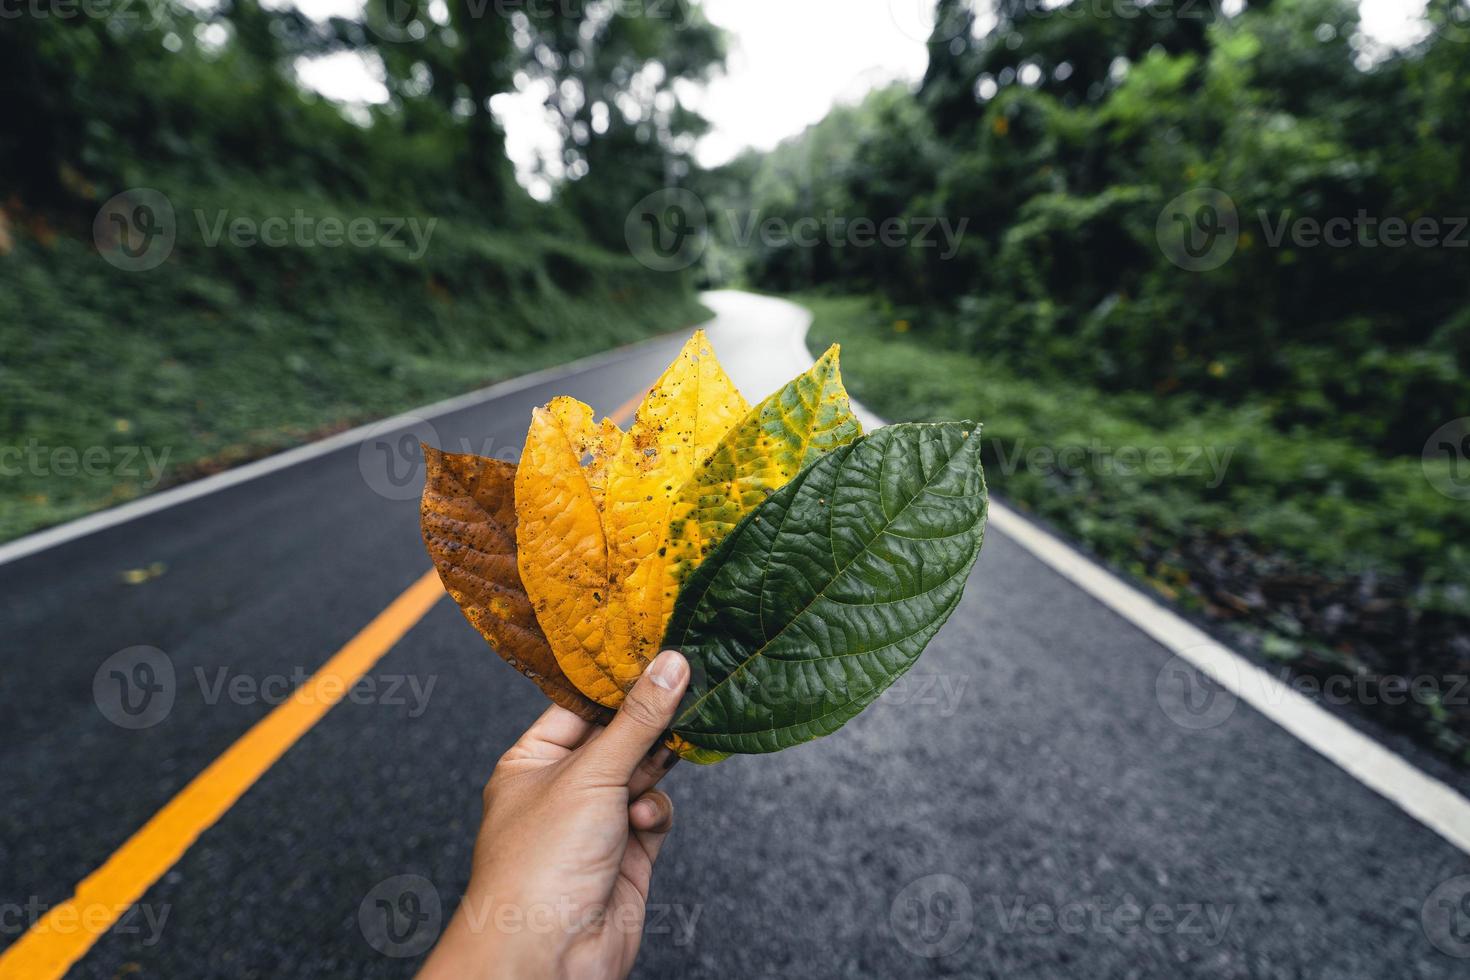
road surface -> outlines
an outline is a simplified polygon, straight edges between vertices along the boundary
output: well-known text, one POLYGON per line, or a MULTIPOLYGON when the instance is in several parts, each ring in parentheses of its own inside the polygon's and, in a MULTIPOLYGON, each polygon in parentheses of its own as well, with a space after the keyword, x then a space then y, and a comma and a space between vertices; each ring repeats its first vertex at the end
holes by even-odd
MULTIPOLYGON (((678 806, 677 827, 657 867, 648 934, 635 976, 650 978, 877 977, 1466 977, 1470 961, 1470 858, 1252 708, 1237 703, 1218 718, 1163 648, 993 527, 960 607, 908 677, 836 736, 772 756, 738 757, 714 768, 677 767, 665 783, 678 806)), ((154 816, 425 574, 412 440, 390 431, 0 565, 0 613, 6 656, 0 695, 0 948, 8 947, 147 825, 159 836, 126 852, 131 858, 176 833, 154 816)), ((541 694, 487 650, 446 597, 390 642, 351 697, 329 709, 189 841, 175 842, 182 855, 84 953, 68 975, 83 977, 408 977, 464 888, 482 784, 499 754, 545 706, 541 694)), ((569 393, 608 413, 622 407, 670 361, 684 337, 669 335, 422 422, 412 430, 448 449, 512 455, 522 441, 531 407, 569 393)), ((752 402, 806 364, 801 311, 778 301, 722 292, 710 338, 752 402)))

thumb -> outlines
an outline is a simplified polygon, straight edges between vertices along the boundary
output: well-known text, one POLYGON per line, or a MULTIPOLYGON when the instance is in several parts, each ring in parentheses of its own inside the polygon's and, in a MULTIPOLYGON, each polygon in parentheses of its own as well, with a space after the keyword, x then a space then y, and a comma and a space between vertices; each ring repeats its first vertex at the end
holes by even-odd
POLYGON ((620 784, 626 784, 649 751, 661 738, 672 721, 689 679, 689 665, 678 651, 667 650, 659 654, 640 677, 605 731, 586 746, 583 752, 583 765, 620 784))

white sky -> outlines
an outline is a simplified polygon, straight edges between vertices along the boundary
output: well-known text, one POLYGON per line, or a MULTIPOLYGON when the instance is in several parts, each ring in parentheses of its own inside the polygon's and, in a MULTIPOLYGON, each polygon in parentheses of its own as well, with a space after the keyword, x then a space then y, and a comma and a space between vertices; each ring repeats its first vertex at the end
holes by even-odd
MULTIPOLYGON (((723 163, 748 146, 765 150, 821 119, 835 103, 855 101, 874 88, 898 79, 914 81, 921 77, 928 59, 925 43, 933 0, 703 0, 706 17, 731 34, 727 71, 703 90, 688 94, 690 103, 712 122, 712 130, 698 145, 695 156, 707 167, 723 163)), ((550 188, 533 174, 538 161, 552 161, 549 170, 555 177, 558 145, 542 104, 545 92, 532 88, 497 97, 492 107, 507 131, 507 151, 522 181, 537 197, 547 197, 550 188)), ((381 102, 388 96, 373 68, 354 55, 347 53, 297 64, 302 81, 328 97, 343 102, 381 102)), ((1424 36, 1422 14, 1426 0, 1360 0, 1365 31, 1388 45, 1410 43, 1424 36)), ((293 0, 310 17, 351 16, 362 8, 362 0, 293 0)), ((653 13, 685 0, 619 0, 633 9, 641 2, 653 13)))
POLYGON ((917 36, 919 5, 932 6, 927 0, 706 0, 703 6, 707 19, 731 33, 727 72, 710 84, 694 107, 712 121, 713 129, 696 150, 700 163, 709 166, 725 162, 747 146, 765 150, 823 118, 836 101, 858 101, 866 92, 896 79, 918 80, 926 69, 927 51, 923 38, 917 36), (906 19, 907 34, 894 14, 914 14, 906 19))

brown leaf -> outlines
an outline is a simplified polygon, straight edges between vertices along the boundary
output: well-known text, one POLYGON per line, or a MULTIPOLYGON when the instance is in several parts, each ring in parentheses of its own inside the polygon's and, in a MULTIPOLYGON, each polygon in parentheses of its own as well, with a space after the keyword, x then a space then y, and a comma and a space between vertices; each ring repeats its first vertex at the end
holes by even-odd
POLYGON ((590 721, 606 723, 612 714, 585 697, 564 675, 536 619, 517 569, 514 502, 515 466, 504 461, 467 454, 449 454, 425 445, 426 481, 421 503, 421 527, 426 547, 445 586, 471 624, 508 663, 536 683, 552 701, 590 721))

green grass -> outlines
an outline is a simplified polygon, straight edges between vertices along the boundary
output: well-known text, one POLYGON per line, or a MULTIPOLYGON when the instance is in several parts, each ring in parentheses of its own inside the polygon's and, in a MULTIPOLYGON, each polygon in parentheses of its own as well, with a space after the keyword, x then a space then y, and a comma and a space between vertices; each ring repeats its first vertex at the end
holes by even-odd
POLYGON ((453 216, 440 216, 422 256, 414 259, 407 248, 208 245, 193 211, 263 219, 299 209, 316 218, 414 216, 412 211, 308 197, 242 184, 221 188, 169 187, 178 222, 178 241, 167 262, 150 272, 125 272, 103 261, 81 229, 55 236, 21 234, 0 263, 0 445, 12 450, 0 458, 0 539, 7 539, 343 428, 568 359, 696 322, 703 314, 690 288, 676 277, 655 274, 624 258, 539 230, 493 230, 453 216))
MULTIPOLYGON (((844 376, 853 395, 890 420, 969 418, 984 423, 986 476, 994 493, 1040 518, 1171 601, 1220 626, 1247 648, 1310 673, 1344 672, 1360 677, 1434 677, 1450 692, 1453 678, 1470 673, 1465 641, 1470 635, 1470 514, 1464 504, 1434 490, 1419 458, 1382 458, 1350 441, 1272 428, 1264 409, 1211 407, 1191 400, 1104 394, 1079 383, 1019 376, 1000 361, 951 351, 927 337, 923 314, 896 310, 874 297, 798 296, 816 315, 808 342, 814 351, 841 341, 844 376)), ((1462 757, 1470 743, 1470 706, 1433 703, 1394 713, 1388 720, 1431 735, 1440 747, 1462 757)))

